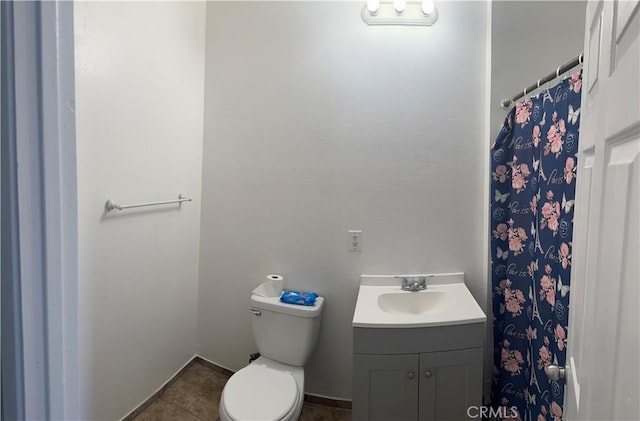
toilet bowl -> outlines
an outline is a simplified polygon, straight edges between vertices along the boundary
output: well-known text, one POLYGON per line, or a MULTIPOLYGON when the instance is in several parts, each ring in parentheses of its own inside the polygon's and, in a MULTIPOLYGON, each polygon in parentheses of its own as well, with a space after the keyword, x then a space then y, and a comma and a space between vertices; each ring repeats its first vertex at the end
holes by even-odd
POLYGON ((304 399, 304 365, 314 348, 317 341, 324 299, 318 296, 315 306, 303 306, 281 303, 278 296, 273 298, 251 295, 251 307, 253 332, 261 357, 232 375, 223 389, 219 406, 219 416, 222 421, 284 421, 297 420, 301 412, 304 399))
POLYGON ((289 366, 261 357, 250 365, 240 370, 231 377, 225 386, 221 398, 219 408, 219 414, 221 421, 275 420, 282 421, 297 420, 301 412, 304 399, 304 370, 300 367, 289 366))

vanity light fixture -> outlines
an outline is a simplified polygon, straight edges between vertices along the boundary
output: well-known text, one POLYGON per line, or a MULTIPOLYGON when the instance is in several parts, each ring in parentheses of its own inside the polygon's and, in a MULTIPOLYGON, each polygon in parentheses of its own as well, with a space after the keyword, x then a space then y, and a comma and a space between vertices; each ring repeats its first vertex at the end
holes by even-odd
POLYGON ((425 0, 421 2, 416 1, 398 0, 390 0, 386 1, 374 0, 367 0, 366 5, 362 8, 361 15, 362 20, 369 25, 397 25, 420 26, 432 26, 438 19, 438 12, 433 0, 425 0))
POLYGON ((433 13, 435 9, 435 5, 433 0, 424 0, 422 3, 421 8, 423 13, 427 16, 428 16, 433 13))
POLYGON ((378 0, 367 0, 367 5, 366 5, 368 12, 372 15, 376 15, 380 5, 380 1, 378 0))

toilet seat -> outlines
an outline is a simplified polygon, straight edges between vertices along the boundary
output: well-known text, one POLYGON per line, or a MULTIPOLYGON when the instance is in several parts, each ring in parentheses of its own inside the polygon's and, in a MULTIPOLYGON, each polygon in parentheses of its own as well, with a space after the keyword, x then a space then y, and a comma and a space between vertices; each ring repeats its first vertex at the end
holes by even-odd
POLYGON ((299 389, 295 380, 290 373, 276 370, 256 364, 252 364, 239 371, 230 378, 224 388, 222 398, 222 404, 227 415, 234 420, 281 420, 291 413, 299 399, 299 389))

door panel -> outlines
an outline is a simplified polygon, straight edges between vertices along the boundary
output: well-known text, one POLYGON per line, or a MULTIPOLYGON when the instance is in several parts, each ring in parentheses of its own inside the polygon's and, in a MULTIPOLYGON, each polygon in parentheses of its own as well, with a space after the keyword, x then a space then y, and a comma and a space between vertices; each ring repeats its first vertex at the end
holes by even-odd
POLYGON ((614 7, 613 22, 613 26, 615 33, 612 39, 612 49, 611 74, 630 48, 633 42, 633 35, 640 31, 640 18, 638 12, 639 2, 629 1, 620 1, 615 3, 614 7))
MULTIPOLYGON (((585 263, 594 259, 589 253, 593 253, 594 248, 589 245, 595 239, 588 230, 574 230, 573 241, 574 246, 573 257, 573 267, 570 303, 570 309, 574 308, 579 309, 580 313, 570 319, 570 328, 574 333, 568 336, 568 349, 567 362, 568 366, 582 366, 584 362, 584 333, 587 327, 588 310, 594 305, 586 300, 590 297, 587 290, 588 286, 585 282, 576 282, 575 279, 586 279, 589 266, 585 263), (579 243, 583 247, 575 247, 579 243)), ((592 180, 595 157, 594 147, 583 151, 579 163, 580 167, 578 171, 580 175, 577 186, 576 197, 582 203, 591 203, 591 193, 593 186, 592 180)), ((580 402, 580 385, 583 373, 572 371, 570 376, 566 379, 568 388, 573 391, 574 399, 565 399, 565 411, 576 412, 578 408, 568 408, 575 402, 580 402)), ((575 226, 587 226, 594 214, 591 206, 575 207, 574 220, 575 226)))
POLYGON ((482 398, 482 377, 483 355, 482 347, 455 351, 427 353, 420 354, 420 394, 419 417, 420 421, 433 421, 462 420, 467 419, 467 409, 471 406, 480 406, 482 398))
POLYGON ((608 333, 602 339, 593 342, 595 354, 602 357, 593 360, 606 375, 600 377, 598 382, 593 384, 591 395, 602 400, 602 404, 594 406, 591 419, 638 419, 637 400, 639 366, 638 361, 638 333, 640 329, 637 315, 638 283, 638 219, 640 215, 638 211, 639 167, 640 130, 635 129, 631 135, 609 146, 609 158, 605 168, 603 196, 603 212, 601 222, 602 245, 599 256, 598 284, 596 290, 597 301, 593 310, 598 316, 594 318, 594 331, 608 333), (633 415, 633 405, 637 409, 633 415), (635 392, 634 396, 628 395, 635 392))
POLYGON ((354 377, 353 420, 378 420, 382 421, 395 420, 408 420, 415 421, 418 416, 418 354, 392 355, 378 355, 354 354, 354 377))
MULTIPOLYGON (((589 49, 591 53, 587 58, 586 75, 586 79, 588 91, 594 95, 593 89, 598 81, 599 69, 600 48, 602 36, 602 3, 600 3, 593 14, 589 30, 586 32, 588 35, 589 49)), ((590 15, 587 11, 587 16, 591 16, 590 15)))

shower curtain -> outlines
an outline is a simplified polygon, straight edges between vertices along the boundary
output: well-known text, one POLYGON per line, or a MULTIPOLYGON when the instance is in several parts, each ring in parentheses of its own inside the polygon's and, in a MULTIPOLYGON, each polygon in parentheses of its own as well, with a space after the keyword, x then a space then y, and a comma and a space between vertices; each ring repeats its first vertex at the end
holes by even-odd
POLYGON ((564 380, 550 381, 543 369, 550 364, 565 365, 575 192, 582 78, 579 72, 532 98, 520 100, 509 113, 491 151, 491 238, 494 352, 493 406, 503 408, 502 417, 526 420, 562 420, 563 413, 564 380))

